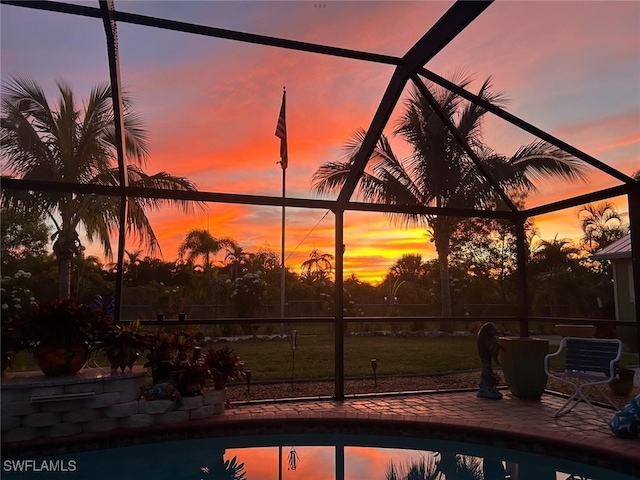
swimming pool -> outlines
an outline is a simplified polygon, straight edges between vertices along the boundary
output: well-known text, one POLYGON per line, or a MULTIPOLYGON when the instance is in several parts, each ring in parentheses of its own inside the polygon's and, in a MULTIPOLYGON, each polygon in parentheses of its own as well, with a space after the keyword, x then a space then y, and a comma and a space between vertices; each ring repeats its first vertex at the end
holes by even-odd
POLYGON ((631 480, 638 477, 555 457, 494 446, 447 440, 412 438, 404 436, 320 433, 316 434, 246 435, 160 442, 41 457, 3 460, 2 478, 57 480, 62 479, 89 479, 93 480, 132 479, 176 480, 183 479, 221 480, 295 480, 375 480, 404 479, 411 468, 428 473, 443 473, 441 477, 415 477, 454 480, 471 479, 481 480, 515 479, 556 480, 578 479, 599 480, 631 480))

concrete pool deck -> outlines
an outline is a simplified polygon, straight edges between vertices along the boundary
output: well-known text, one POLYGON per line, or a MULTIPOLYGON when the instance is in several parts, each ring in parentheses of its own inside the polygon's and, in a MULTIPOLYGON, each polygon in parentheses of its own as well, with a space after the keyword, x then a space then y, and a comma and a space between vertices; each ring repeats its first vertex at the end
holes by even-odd
MULTIPOLYGON (((55 447, 73 450, 72 441, 81 448, 100 448, 135 443, 134 438, 142 438, 141 442, 258 433, 311 433, 323 431, 385 433, 499 444, 506 447, 538 452, 551 452, 557 456, 614 469, 628 474, 640 476, 640 441, 616 438, 604 422, 586 405, 580 404, 571 413, 554 420, 554 413, 566 399, 546 392, 539 401, 525 401, 512 397, 507 390, 502 400, 478 399, 473 391, 453 392, 413 392, 398 394, 382 394, 348 398, 343 402, 327 399, 298 399, 234 404, 222 414, 202 420, 137 429, 120 429, 105 435, 82 435, 58 440, 55 447)), ((16 453, 21 449, 46 448, 52 445, 11 445, 10 451, 16 453)), ((602 408, 606 419, 614 414, 614 410, 602 408)))

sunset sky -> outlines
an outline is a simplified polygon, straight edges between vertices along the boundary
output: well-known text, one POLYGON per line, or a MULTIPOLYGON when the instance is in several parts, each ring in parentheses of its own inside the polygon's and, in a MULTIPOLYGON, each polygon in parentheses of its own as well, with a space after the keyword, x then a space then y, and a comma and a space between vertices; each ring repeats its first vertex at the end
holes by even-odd
MULTIPOLYGON (((311 189, 311 176, 323 162, 341 159, 343 145, 356 128, 368 128, 394 67, 167 31, 119 23, 118 30, 122 78, 149 130, 151 154, 145 169, 149 174, 162 170, 191 179, 201 191, 281 196, 282 171, 278 165, 279 139, 274 135, 283 89, 286 85, 289 159, 286 189, 290 197, 317 198, 311 189)), ((630 175, 640 167, 640 1, 542 2, 496 1, 425 67, 447 78, 461 68, 475 74, 474 91, 485 78, 492 75, 494 87, 508 93, 510 112, 630 175)), ((452 5, 447 1, 329 1, 325 2, 267 1, 114 1, 117 10, 284 38, 398 56, 402 56, 452 5)), ((103 27, 100 20, 2 5, 0 9, 1 68, 3 81, 10 75, 27 76, 39 82, 53 98, 56 79, 66 80, 83 99, 93 86, 109 79, 103 27)), ((165 260, 173 260, 187 231, 207 227, 215 237, 232 237, 249 253, 268 247, 280 254, 280 208, 211 204, 205 214, 190 217, 168 208, 150 215, 165 260)), ((346 213, 345 218, 345 274, 376 283, 403 253, 421 253, 426 260, 436 255, 423 230, 394 228, 382 214, 346 213)), ((286 235, 287 265, 297 272, 313 248, 333 254, 334 220, 332 212, 287 208, 286 235)), ((545 184, 526 202, 529 208, 592 190, 618 185, 619 181, 591 170, 588 185, 545 184)), ((483 139, 495 150, 508 156, 534 138, 499 119, 486 118, 483 139)), ((578 208, 534 219, 542 238, 579 238, 578 208)), ((397 152, 406 155, 407 147, 397 138, 390 139, 397 152)), ((390 135, 402 106, 398 106, 385 133, 390 135)), ((626 198, 615 199, 619 212, 627 214, 626 198)), ((97 2, 73 2, 97 7, 97 2)), ((137 244, 129 244, 127 250, 137 250, 137 244)), ((99 253, 89 244, 89 253, 99 253)))

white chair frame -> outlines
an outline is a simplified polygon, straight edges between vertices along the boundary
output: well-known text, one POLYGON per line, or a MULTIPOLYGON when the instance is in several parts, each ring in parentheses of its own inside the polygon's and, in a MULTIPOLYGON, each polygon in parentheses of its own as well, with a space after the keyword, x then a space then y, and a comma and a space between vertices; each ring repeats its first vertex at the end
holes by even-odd
MULTIPOLYGON (((584 395, 587 389, 594 386, 608 384, 617 378, 617 368, 622 352, 622 342, 618 339, 605 339, 570 337, 563 337, 556 352, 545 356, 544 363, 545 371, 549 377, 572 387, 574 391, 567 401, 555 413, 554 418, 558 418, 568 413, 583 400, 588 405, 605 423, 609 422, 590 400, 584 395), (566 359, 564 369, 560 372, 551 370, 549 365, 551 359, 560 355, 564 350, 566 359)), ((602 392, 609 404, 617 411, 618 407, 606 393, 602 392)))

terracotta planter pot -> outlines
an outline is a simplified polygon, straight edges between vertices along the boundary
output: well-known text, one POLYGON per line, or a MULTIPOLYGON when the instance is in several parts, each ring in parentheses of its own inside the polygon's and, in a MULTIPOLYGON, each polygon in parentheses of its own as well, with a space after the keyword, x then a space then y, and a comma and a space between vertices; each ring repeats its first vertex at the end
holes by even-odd
POLYGON ((547 339, 510 337, 499 338, 500 345, 505 349, 500 352, 501 363, 506 382, 512 395, 523 400, 539 400, 545 390, 548 378, 544 370, 544 358, 549 352, 549 343, 547 339))
POLYGON ((609 386, 614 395, 619 396, 629 396, 633 390, 634 382, 635 371, 624 367, 619 367, 619 378, 612 381, 609 386))
POLYGON ((33 356, 36 363, 45 375, 50 376, 57 376, 74 375, 86 364, 89 354, 89 349, 85 342, 77 342, 70 346, 59 346, 40 344, 34 349, 33 356))

